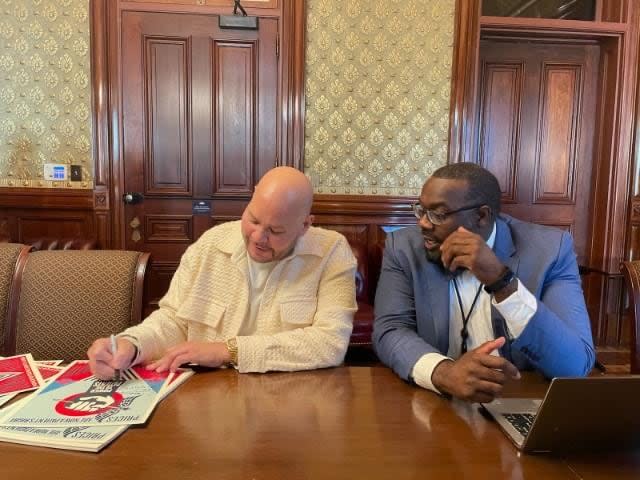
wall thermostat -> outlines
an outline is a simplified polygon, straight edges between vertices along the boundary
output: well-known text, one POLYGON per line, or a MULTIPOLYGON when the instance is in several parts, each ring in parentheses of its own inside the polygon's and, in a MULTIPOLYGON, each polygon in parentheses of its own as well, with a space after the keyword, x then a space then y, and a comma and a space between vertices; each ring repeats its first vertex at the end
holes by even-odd
POLYGON ((50 163, 48 164, 44 164, 44 179, 54 181, 62 181, 67 180, 68 176, 67 170, 67 166, 64 164, 54 164, 50 163))

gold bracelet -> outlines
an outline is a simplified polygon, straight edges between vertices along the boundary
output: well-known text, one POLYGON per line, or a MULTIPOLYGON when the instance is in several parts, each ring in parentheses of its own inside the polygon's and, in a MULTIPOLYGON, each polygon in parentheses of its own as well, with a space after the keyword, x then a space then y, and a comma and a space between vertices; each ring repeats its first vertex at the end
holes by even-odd
POLYGON ((237 366, 238 360, 238 348, 236 336, 231 338, 227 339, 225 343, 230 355, 230 360, 229 364, 233 366, 237 366))

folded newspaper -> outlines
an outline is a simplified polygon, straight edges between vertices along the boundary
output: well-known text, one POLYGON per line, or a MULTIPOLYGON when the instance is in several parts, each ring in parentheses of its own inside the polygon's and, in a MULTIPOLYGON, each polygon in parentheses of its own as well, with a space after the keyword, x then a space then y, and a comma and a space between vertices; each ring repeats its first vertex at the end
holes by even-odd
POLYGON ((0 411, 0 441, 48 447, 94 452, 99 451, 124 432, 129 425, 144 423, 158 403, 194 373, 190 370, 181 370, 173 374, 167 372, 162 374, 137 366, 122 373, 121 381, 103 381, 92 375, 87 360, 73 362, 33 393, 0 411))

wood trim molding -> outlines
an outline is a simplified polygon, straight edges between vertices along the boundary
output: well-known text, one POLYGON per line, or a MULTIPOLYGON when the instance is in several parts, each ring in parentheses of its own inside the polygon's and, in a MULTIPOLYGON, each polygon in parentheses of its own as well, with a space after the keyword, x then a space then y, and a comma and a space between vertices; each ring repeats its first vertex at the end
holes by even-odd
POLYGON ((108 187, 110 178, 109 171, 109 119, 108 107, 109 103, 107 77, 107 39, 106 10, 108 0, 90 0, 90 10, 91 24, 90 28, 91 58, 91 69, 93 121, 93 129, 94 183, 96 187, 108 187))
MULTIPOLYGON (((640 235, 638 235, 640 228, 640 75, 637 75, 635 92, 636 92, 635 116, 632 134, 635 139, 632 146, 633 150, 630 169, 628 173, 631 184, 629 199, 629 224, 626 231, 626 238, 625 259, 630 260, 640 260, 640 235)), ((640 21, 640 9, 636 6, 635 11, 629 11, 629 22, 635 22, 635 31, 636 51, 638 56, 640 56, 640 26, 636 23, 640 21)))
POLYGON ((71 210, 93 210, 94 206, 93 194, 92 190, 43 189, 12 188, 3 188, 0 197, 0 207, 8 208, 31 209, 48 209, 71 210))
POLYGON ((607 171, 603 168, 601 183, 598 187, 603 193, 598 199, 600 203, 604 203, 606 215, 594 219, 595 224, 602 226, 593 230, 601 233, 604 250, 604 257, 596 267, 611 274, 620 273, 619 264, 628 257, 634 246, 627 244, 632 226, 629 220, 630 199, 634 194, 633 188, 638 182, 632 178, 634 158, 634 120, 638 122, 638 112, 635 107, 638 100, 638 63, 640 43, 640 3, 629 1, 626 20, 630 29, 619 37, 619 47, 616 52, 618 59, 616 66, 619 77, 616 84, 616 89, 619 93, 614 106, 614 126, 612 130, 612 145, 607 159, 602 159, 603 167, 610 161, 612 167, 607 171))
POLYGON ((543 32, 546 36, 550 33, 555 37, 560 37, 564 36, 598 38, 603 36, 616 35, 627 32, 629 28, 626 23, 580 21, 576 20, 543 19, 537 18, 511 17, 502 17, 480 16, 479 20, 482 31, 490 32, 493 31, 507 32, 512 31, 521 37, 528 32, 543 32))
POLYGON ((281 53, 281 96, 282 100, 281 125, 282 132, 281 137, 280 156, 277 160, 277 165, 288 165, 303 170, 304 146, 305 98, 305 45, 306 9, 304 1, 296 0, 283 0, 280 37, 281 53))
POLYGON ((475 120, 475 107, 477 94, 476 87, 478 54, 479 48, 479 24, 480 0, 457 0, 456 5, 453 55, 452 82, 450 110, 449 137, 449 152, 448 163, 467 162, 473 160, 472 149, 472 142, 475 120))
POLYGON ((111 209, 111 248, 124 248, 126 241, 124 237, 124 212, 121 198, 124 192, 124 175, 122 159, 123 154, 121 141, 122 137, 121 106, 120 92, 121 88, 119 64, 120 64, 120 0, 104 0, 108 3, 104 12, 106 16, 104 22, 106 26, 107 50, 107 60, 108 66, 103 80, 107 86, 109 110, 109 126, 110 138, 109 149, 111 178, 110 182, 109 201, 111 209))
POLYGON ((383 216, 397 216, 405 218, 415 219, 412 209, 412 204, 417 201, 417 197, 367 196, 345 195, 321 195, 314 195, 314 200, 311 213, 321 215, 344 215, 355 216, 359 215, 364 216, 378 215, 383 216))
POLYGON ((118 42, 118 35, 113 35, 114 27, 117 23, 118 1, 108 0, 90 0, 91 28, 91 64, 93 123, 93 147, 95 187, 93 193, 93 205, 96 212, 96 221, 101 227, 98 235, 101 248, 117 248, 121 245, 118 239, 120 228, 118 224, 118 211, 121 207, 119 200, 121 189, 118 183, 119 175, 113 173, 119 162, 119 143, 118 118, 111 116, 120 109, 114 106, 113 95, 119 91, 113 83, 118 81, 113 45, 118 42))
MULTIPOLYGON (((207 1, 208 4, 204 4, 196 3, 196 0, 166 0, 162 1, 128 0, 119 0, 122 10, 148 11, 155 12, 178 13, 213 14, 232 14, 233 10, 233 2, 230 0, 197 0, 198 1, 207 1)), ((242 4, 248 15, 263 16, 278 16, 280 7, 278 3, 285 2, 289 0, 270 0, 267 2, 249 1, 242 4)))

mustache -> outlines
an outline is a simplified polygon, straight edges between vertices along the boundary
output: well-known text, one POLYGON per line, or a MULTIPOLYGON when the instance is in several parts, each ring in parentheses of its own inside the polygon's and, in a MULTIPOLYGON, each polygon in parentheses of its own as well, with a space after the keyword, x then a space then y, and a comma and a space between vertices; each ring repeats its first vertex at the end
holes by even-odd
POLYGON ((427 240, 435 242, 439 244, 442 242, 434 236, 429 232, 422 230, 422 232, 421 232, 424 239, 427 240))

